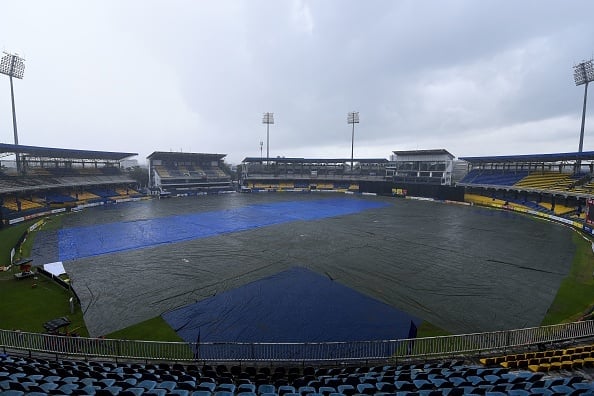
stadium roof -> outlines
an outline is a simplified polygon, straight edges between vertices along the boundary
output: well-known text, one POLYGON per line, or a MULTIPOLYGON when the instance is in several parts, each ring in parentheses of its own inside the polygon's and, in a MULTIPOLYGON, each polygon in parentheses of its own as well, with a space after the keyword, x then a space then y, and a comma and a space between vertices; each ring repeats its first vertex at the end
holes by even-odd
POLYGON ((21 145, 8 144, 0 143, 0 153, 13 153, 24 154, 34 156, 54 158, 92 159, 119 160, 138 155, 137 153, 110 152, 104 151, 95 151, 57 148, 42 147, 21 145))
POLYGON ((156 159, 167 160, 185 160, 183 159, 193 160, 204 159, 219 160, 225 157, 228 154, 218 154, 200 153, 178 152, 162 152, 156 151, 149 155, 146 159, 152 160, 156 159))
POLYGON ((393 151, 394 154, 399 155, 441 155, 445 154, 454 158, 455 156, 446 150, 444 149, 428 149, 426 150, 409 150, 393 151))
MULTIPOLYGON (((254 162, 265 162, 263 161, 282 163, 350 163, 352 159, 338 158, 326 158, 322 159, 318 158, 270 158, 269 159, 258 157, 247 157, 241 162, 245 163, 254 162)), ((360 163, 388 163, 389 161, 384 158, 374 158, 358 159, 356 158, 352 161, 360 163)))
POLYGON ((515 163, 520 162, 560 162, 565 161, 588 160, 594 160, 594 151, 589 151, 580 153, 578 152, 541 154, 514 155, 496 156, 474 157, 460 157, 460 159, 474 164, 483 163, 496 163, 511 162, 515 163))

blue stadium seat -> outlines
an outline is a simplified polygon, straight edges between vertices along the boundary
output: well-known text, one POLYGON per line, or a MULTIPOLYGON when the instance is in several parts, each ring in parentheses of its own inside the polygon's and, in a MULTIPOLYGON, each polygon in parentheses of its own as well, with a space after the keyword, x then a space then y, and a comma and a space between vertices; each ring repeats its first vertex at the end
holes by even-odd
POLYGON ((12 390, 6 390, 2 392, 2 395, 5 396, 21 396, 25 395, 25 393, 24 391, 12 390))
POLYGON ((162 389, 166 389, 164 390, 170 391, 176 388, 177 384, 177 382, 169 380, 165 380, 157 384, 155 388, 162 389))
POLYGON ((233 393, 235 392, 236 388, 235 384, 231 383, 220 383, 215 390, 216 392, 221 391, 225 391, 233 393))
POLYGON ((42 390, 47 393, 58 388, 58 384, 57 384, 53 382, 44 382, 39 385, 42 390))
MULTIPOLYGON (((59 391, 64 393, 69 394, 74 390, 79 388, 79 384, 73 383, 68 383, 61 385, 58 389, 59 391)), ((96 388, 90 385, 86 385, 82 387, 84 388, 82 389, 86 388, 87 390, 91 388, 95 389, 96 388)))
POLYGON ((144 388, 131 387, 121 391, 119 394, 121 396, 141 396, 144 394, 145 390, 144 388))
POLYGON ((212 396, 212 393, 209 391, 199 390, 192 392, 192 396, 212 396))
POLYGON ((240 392, 235 395, 237 396, 256 396, 258 395, 254 392, 247 391, 245 392, 240 392))
POLYGON ((334 387, 326 386, 320 386, 318 389, 318 393, 320 393, 324 395, 324 396, 328 396, 331 393, 336 393, 336 389, 334 387))
POLYGON ((99 382, 105 386, 103 387, 108 387, 113 386, 116 381, 114 381, 116 380, 111 378, 107 378, 105 379, 101 379, 99 382))
POLYGON ((265 393, 276 393, 276 388, 274 385, 270 384, 260 384, 257 389, 257 393, 261 395, 265 393))
POLYGON ((295 393, 295 387, 291 385, 283 385, 278 387, 278 392, 279 396, 283 396, 286 393, 295 393))
POLYGON ((316 389, 314 387, 308 386, 302 386, 298 388, 297 393, 298 393, 303 396, 304 396, 311 393, 316 393, 316 389))
POLYGON ((376 392, 376 388, 374 385, 367 383, 362 383, 357 386, 357 392, 360 394, 373 394, 376 392))
MULTIPOLYGON (((118 395, 122 390, 122 388, 117 386, 109 386, 102 389, 97 390, 96 395, 97 395, 104 393, 100 391, 105 391, 110 393, 112 395, 118 395)), ((164 396, 164 392, 163 395, 157 395, 160 396, 164 396)), ((104 394, 107 395, 107 393, 104 394)))
POLYGON ((202 378, 200 383, 198 386, 199 390, 207 390, 212 393, 213 392, 214 392, 216 385, 214 382, 206 381, 205 382, 205 378, 202 378))
POLYGON ((145 380, 143 380, 137 384, 137 387, 143 388, 148 391, 152 390, 156 386, 157 382, 153 380, 143 379, 145 380))
POLYGON ((531 394, 530 392, 526 390, 517 389, 513 389, 508 391, 508 395, 511 396, 528 396, 531 394))
POLYGON ((253 392, 254 394, 256 390, 256 386, 255 385, 250 383, 245 383, 247 384, 240 384, 237 388, 237 392, 242 393, 249 392, 253 392))
MULTIPOLYGON (((190 394, 191 393, 187 390, 178 389, 176 388, 169 392, 168 395, 175 396, 189 396, 190 394)), ((122 394, 123 393, 118 394, 121 396, 122 394)))
POLYGON ((79 382, 83 384, 85 385, 83 386, 91 385, 89 386, 94 386, 97 381, 95 378, 82 378, 79 382))
POLYGON ((398 391, 414 391, 417 389, 413 383, 406 381, 397 381, 395 384, 397 388, 398 391))
MULTIPOLYGON (((214 392, 214 396, 234 396, 234 392, 230 391, 219 390, 214 392)), ((264 393, 260 394, 263 395, 264 393)))

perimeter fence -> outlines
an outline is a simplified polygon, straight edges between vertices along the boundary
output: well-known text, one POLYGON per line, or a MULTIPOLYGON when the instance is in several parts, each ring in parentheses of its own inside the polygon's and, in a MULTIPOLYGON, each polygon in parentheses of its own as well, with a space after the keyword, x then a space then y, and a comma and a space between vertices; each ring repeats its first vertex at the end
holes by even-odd
POLYGON ((343 362, 382 361, 413 359, 452 358, 471 355, 475 356, 496 353, 506 353, 521 349, 582 340, 594 337, 594 321, 582 321, 572 323, 530 328, 469 334, 409 339, 369 341, 302 343, 283 343, 163 342, 94 338, 73 337, 5 330, 0 330, 0 345, 5 352, 15 350, 32 354, 53 355, 57 357, 74 357, 86 359, 132 360, 153 361, 204 362, 281 362, 285 363, 339 361, 343 362))

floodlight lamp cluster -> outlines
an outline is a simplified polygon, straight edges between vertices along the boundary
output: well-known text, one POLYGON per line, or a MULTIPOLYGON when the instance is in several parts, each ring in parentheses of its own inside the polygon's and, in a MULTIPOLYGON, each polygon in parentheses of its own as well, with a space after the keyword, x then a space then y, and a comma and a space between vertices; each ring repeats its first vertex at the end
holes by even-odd
POLYGON ((590 82, 594 81, 594 69, 593 60, 592 59, 580 62, 574 66, 574 78, 576 86, 582 85, 590 82))
POLYGON ((12 54, 4 52, 5 55, 0 59, 0 73, 3 74, 20 79, 23 78, 25 66, 24 59, 20 57, 16 54, 12 54))
POLYGON ((265 124, 274 124, 274 113, 266 112, 263 115, 262 123, 265 124))
POLYGON ((359 112, 349 112, 347 118, 347 120, 348 124, 352 124, 359 123, 359 112))

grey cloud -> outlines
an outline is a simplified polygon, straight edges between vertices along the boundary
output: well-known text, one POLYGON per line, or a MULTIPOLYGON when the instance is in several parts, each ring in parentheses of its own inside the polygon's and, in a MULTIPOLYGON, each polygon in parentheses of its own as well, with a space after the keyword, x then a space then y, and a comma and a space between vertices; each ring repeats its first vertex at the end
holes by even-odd
MULTIPOLYGON (((259 141, 266 138, 261 112, 275 112, 276 124, 271 127, 271 155, 350 155, 350 129, 346 122, 347 111, 360 111, 361 122, 356 129, 356 149, 375 157, 386 157, 395 149, 445 147, 457 155, 571 151, 576 146, 583 89, 573 86, 571 65, 594 54, 591 42, 594 30, 590 20, 594 5, 586 0, 565 2, 547 1, 336 1, 178 1, 62 2, 23 1, 5 6, 10 17, 0 27, 0 48, 25 52, 28 61, 24 80, 15 83, 19 126, 23 143, 78 148, 136 151, 143 157, 156 149, 227 153, 230 161, 236 163, 246 156, 259 154, 259 141)), ((0 142, 11 142, 10 101, 6 78, 0 78, 0 142)), ((585 144, 592 146, 587 134, 585 144)))

